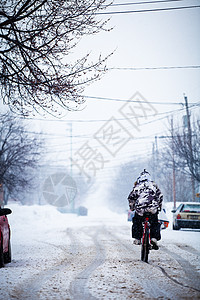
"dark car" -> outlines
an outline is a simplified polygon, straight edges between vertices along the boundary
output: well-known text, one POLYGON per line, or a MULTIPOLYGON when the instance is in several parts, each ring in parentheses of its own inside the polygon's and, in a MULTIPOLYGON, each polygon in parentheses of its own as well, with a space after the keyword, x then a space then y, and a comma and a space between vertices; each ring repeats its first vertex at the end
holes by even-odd
POLYGON ((177 208, 177 209, 172 210, 173 214, 173 230, 178 230, 182 228, 193 228, 200 229, 200 203, 194 202, 189 202, 187 203, 181 203, 177 208))
POLYGON ((4 264, 7 263, 11 262, 11 254, 10 235, 11 237, 10 227, 8 221, 7 215, 11 213, 12 212, 10 209, 6 208, 0 208, 0 268, 4 267, 4 264))

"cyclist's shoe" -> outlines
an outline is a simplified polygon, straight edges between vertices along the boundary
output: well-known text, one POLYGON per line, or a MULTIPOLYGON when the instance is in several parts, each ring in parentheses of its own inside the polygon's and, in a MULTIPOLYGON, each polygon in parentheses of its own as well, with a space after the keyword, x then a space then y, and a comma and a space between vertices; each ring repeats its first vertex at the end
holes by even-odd
POLYGON ((157 239, 153 238, 151 239, 152 249, 157 250, 159 249, 157 242, 157 239))
POLYGON ((133 242, 133 244, 137 245, 141 245, 141 240, 139 239, 135 239, 133 242))

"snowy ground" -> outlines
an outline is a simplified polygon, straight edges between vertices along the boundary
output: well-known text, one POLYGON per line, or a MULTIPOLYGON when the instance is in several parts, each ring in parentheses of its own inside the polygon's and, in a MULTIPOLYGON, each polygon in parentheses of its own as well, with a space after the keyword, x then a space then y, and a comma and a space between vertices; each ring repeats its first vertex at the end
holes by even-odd
MULTIPOLYGON (((140 246, 132 245, 130 234, 131 223, 127 221, 127 216, 115 214, 105 209, 91 210, 86 218, 68 214, 61 214, 53 206, 22 206, 11 202, 8 207, 12 209, 12 215, 8 216, 12 231, 12 262, 0 271, 0 299, 80 299, 200 299, 200 230, 186 230, 174 231, 170 228, 162 231, 162 238, 159 251, 151 251, 148 264, 141 262, 140 257, 140 246)), ((167 207, 168 216, 171 220, 171 203, 167 207)))

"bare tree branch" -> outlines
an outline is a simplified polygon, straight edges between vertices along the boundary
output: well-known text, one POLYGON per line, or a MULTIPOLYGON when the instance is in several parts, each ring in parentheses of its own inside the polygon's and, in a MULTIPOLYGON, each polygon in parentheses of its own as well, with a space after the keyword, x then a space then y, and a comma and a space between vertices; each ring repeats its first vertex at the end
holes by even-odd
POLYGON ((105 65, 108 57, 103 58, 99 57, 98 61, 94 63, 88 63, 88 55, 71 63, 67 62, 67 58, 82 36, 87 35, 96 34, 102 30, 106 30, 107 21, 98 20, 96 14, 97 11, 104 9, 109 5, 105 5, 106 0, 74 0, 70 1, 60 0, 2 0, 0 4, 0 83, 1 93, 4 103, 9 105, 12 111, 17 111, 23 115, 31 114, 34 110, 41 112, 43 110, 51 113, 58 114, 61 109, 76 110, 84 100, 81 95, 85 87, 90 83, 100 78, 106 71, 105 65))
POLYGON ((166 163, 166 165, 171 166, 172 164, 172 151, 174 148, 175 165, 176 169, 182 170, 182 173, 186 173, 192 176, 196 181, 200 182, 200 126, 198 122, 195 122, 193 126, 192 133, 192 146, 188 132, 185 128, 181 129, 179 128, 174 131, 174 138, 168 138, 166 141, 166 147, 162 154, 163 159, 166 163))
POLYGON ((34 136, 29 136, 25 128, 22 124, 22 121, 17 119, 7 112, 6 114, 0 115, 0 183, 4 185, 7 189, 11 195, 15 195, 20 192, 28 189, 32 186, 33 172, 37 167, 41 156, 42 142, 34 136))

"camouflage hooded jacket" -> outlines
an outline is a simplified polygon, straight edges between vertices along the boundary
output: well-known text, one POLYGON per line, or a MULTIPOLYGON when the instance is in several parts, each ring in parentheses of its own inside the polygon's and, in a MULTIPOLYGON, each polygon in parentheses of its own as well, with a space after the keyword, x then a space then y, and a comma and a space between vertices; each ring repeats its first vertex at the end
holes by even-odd
POLYGON ((128 197, 129 205, 129 206, 131 210, 135 210, 137 214, 142 216, 145 212, 149 212, 153 214, 154 214, 160 211, 162 206, 163 196, 160 190, 156 184, 152 181, 145 181, 138 183, 136 182, 134 187, 128 197))

